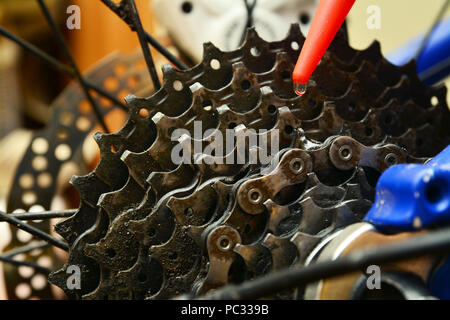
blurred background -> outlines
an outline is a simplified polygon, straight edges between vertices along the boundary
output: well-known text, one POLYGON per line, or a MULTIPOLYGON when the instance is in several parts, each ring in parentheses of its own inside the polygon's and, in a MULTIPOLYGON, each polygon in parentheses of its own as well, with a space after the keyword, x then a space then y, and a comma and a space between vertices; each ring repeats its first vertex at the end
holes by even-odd
MULTIPOLYGON (((71 79, 7 39, 0 37, 0 210, 6 211, 8 195, 15 180, 15 173, 33 139, 34 134, 53 124, 55 112, 55 100, 68 86, 71 79)), ((238 46, 247 20, 247 11, 243 0, 135 0, 145 29, 172 52, 190 66, 201 61, 202 42, 211 41, 223 50, 232 50, 238 46)), ((83 72, 98 71, 99 66, 106 66, 108 62, 106 57, 118 52, 125 58, 134 54, 139 44, 136 34, 99 0, 45 0, 64 35, 76 62, 83 72), (71 4, 81 8, 81 29, 70 30, 65 26, 69 15, 66 11, 71 4)), ((348 18, 349 41, 354 48, 364 49, 375 40, 381 41, 382 51, 386 56, 415 36, 428 32, 445 0, 357 0, 348 18), (380 8, 380 29, 371 29, 366 26, 369 15, 367 8, 374 5, 380 8)), ((0 0, 0 26, 28 41, 62 61, 66 61, 63 53, 42 14, 35 0, 0 0)), ((299 22, 303 32, 307 32, 317 4, 317 0, 259 0, 255 9, 253 22, 261 36, 267 40, 279 40, 283 38, 292 22, 299 22)), ((51 205, 40 209, 64 209, 77 207, 77 199, 67 182, 73 173, 83 173, 92 169, 98 160, 98 150, 92 139, 92 134, 101 129, 93 124, 87 132, 81 146, 81 156, 77 158, 77 165, 58 175, 58 187, 51 205)), ((110 88, 119 90, 118 98, 122 99, 129 93, 150 95, 154 90, 145 76, 139 85, 129 83, 129 88, 117 89, 114 81, 110 83, 110 88)), ((117 131, 125 120, 125 114, 121 112, 104 112, 112 132, 117 131)), ((0 223, 0 251, 10 243, 9 226, 0 223)), ((4 283, 2 268, 0 263, 0 299, 9 298, 4 283)), ((153 50, 157 70, 168 61, 153 50)), ((68 104, 61 107, 79 109, 81 105, 68 104)), ((450 8, 446 8, 443 17, 450 17, 450 8)), ((39 203, 39 198, 29 205, 39 203)), ((450 83, 447 77, 446 82, 448 87, 450 83)))

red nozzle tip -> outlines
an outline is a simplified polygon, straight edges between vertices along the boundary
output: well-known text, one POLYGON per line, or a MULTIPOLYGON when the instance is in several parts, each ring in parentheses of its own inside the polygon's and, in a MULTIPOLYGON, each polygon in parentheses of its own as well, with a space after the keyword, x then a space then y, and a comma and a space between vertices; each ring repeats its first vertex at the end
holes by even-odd
POLYGON ((298 83, 294 83, 294 90, 297 95, 301 96, 305 94, 306 93, 307 85, 307 84, 298 83))
POLYGON ((294 84, 303 84, 307 83, 311 75, 322 57, 328 48, 345 19, 348 13, 356 0, 320 0, 320 2, 310 28, 308 35, 304 44, 293 73, 293 80, 294 84))

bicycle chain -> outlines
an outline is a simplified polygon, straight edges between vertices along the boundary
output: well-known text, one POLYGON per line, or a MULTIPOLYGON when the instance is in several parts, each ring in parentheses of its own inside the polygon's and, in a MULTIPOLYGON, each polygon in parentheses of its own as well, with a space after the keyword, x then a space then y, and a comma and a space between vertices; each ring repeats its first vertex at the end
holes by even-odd
MULTIPOLYGON (((382 56, 376 43, 363 52, 351 49, 343 36, 339 35, 313 75, 308 92, 302 97, 294 96, 290 75, 304 39, 294 24, 286 40, 269 44, 259 38, 253 29, 249 29, 244 45, 234 52, 224 53, 207 43, 203 62, 185 73, 165 67, 163 88, 151 97, 143 99, 129 96, 126 101, 130 107, 129 120, 119 132, 111 135, 97 134, 95 138, 101 150, 101 162, 90 175, 72 178, 72 183, 80 192, 82 203, 75 216, 57 225, 56 229, 71 245, 70 255, 65 267, 50 276, 51 282, 62 287, 70 298, 168 298, 187 292, 200 294, 230 282, 241 281, 304 261, 307 254, 319 240, 336 229, 360 220, 370 206, 374 194, 369 182, 388 167, 396 163, 425 161, 414 157, 433 156, 450 141, 444 124, 450 115, 445 100, 445 88, 431 89, 422 85, 410 65, 400 68, 392 66, 382 56), (203 150, 212 144, 211 135, 233 128, 237 140, 243 136, 247 152, 240 164, 227 164, 227 159, 237 160, 236 152, 211 156, 196 153, 194 145, 199 142, 203 150), (278 129, 280 153, 270 154, 271 164, 249 163, 251 157, 261 160, 261 149, 251 144, 252 129, 267 129, 269 138, 258 133, 257 138, 273 143, 271 137, 278 129), (181 135, 178 141, 193 152, 193 163, 176 165, 169 158, 175 143, 170 138, 175 129, 185 129, 191 135, 181 135), (82 290, 68 290, 66 267, 75 264, 82 269, 82 290), (209 137, 195 137, 193 126, 197 120, 213 132, 209 137), (433 141, 418 143, 425 131, 433 135, 433 141), (420 115, 422 122, 410 117, 411 110, 420 115), (437 97, 437 104, 430 105, 431 96, 437 97), (407 146, 406 150, 389 142, 407 146), (385 121, 387 114, 395 121, 385 121)), ((293 297, 292 292, 278 297, 293 297)))

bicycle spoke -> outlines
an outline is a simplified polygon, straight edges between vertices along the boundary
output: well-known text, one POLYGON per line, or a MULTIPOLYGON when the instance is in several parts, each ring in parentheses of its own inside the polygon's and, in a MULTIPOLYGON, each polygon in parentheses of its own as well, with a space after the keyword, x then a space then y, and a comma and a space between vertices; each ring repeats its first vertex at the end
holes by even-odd
POLYGON ((133 31, 137 32, 138 37, 144 57, 155 89, 158 90, 162 87, 161 86, 151 53, 147 42, 145 36, 140 17, 135 4, 134 0, 126 0, 129 6, 129 12, 131 16, 131 20, 133 24, 133 31))
POLYGON ((87 81, 88 80, 84 80, 87 87, 92 90, 96 92, 100 95, 109 100, 120 108, 125 111, 129 111, 129 108, 108 92, 103 89, 102 88, 97 86, 97 85, 87 81))
MULTIPOLYGON (((50 211, 35 213, 20 213, 10 214, 8 215, 20 220, 24 221, 29 220, 43 220, 55 218, 66 218, 71 216, 77 212, 77 210, 66 210, 62 211, 58 211, 50 212, 50 211)), ((2 221, 1 217, 0 221, 2 221)))
MULTIPOLYGON (((67 74, 71 77, 76 77, 73 69, 65 65, 59 61, 25 40, 21 39, 10 32, 4 28, 0 26, 0 35, 2 35, 14 42, 20 46, 24 49, 42 59, 48 63, 52 66, 63 72, 67 74)), ((95 91, 95 92, 109 100, 122 109, 128 112, 128 107, 122 103, 116 98, 101 88, 85 79, 84 81, 88 88, 95 91)))
POLYGON ((49 246, 50 245, 46 242, 43 241, 36 244, 26 245, 20 247, 3 253, 0 255, 6 258, 12 258, 17 255, 30 252, 34 250, 44 248, 49 246))
POLYGON ((46 241, 51 244, 66 251, 70 250, 69 249, 68 245, 65 243, 36 228, 30 225, 25 223, 20 220, 1 211, 0 212, 0 219, 10 224, 39 238, 46 241))
POLYGON ((0 34, 21 46, 22 48, 39 57, 47 62, 51 65, 57 68, 61 71, 70 75, 73 76, 73 70, 35 46, 31 44, 26 41, 21 39, 10 32, 6 29, 0 26, 0 34))
POLYGON ((51 270, 45 267, 39 265, 35 263, 27 261, 20 261, 7 257, 0 255, 0 261, 2 262, 11 264, 17 266, 25 266, 30 267, 42 273, 48 274, 52 271, 51 270))
MULTIPOLYGON (((187 70, 189 67, 176 57, 147 32, 144 30, 145 37, 147 42, 166 58, 175 66, 181 70, 187 70)), ((123 8, 122 1, 119 5, 110 0, 101 0, 103 4, 104 4, 120 18, 132 29, 132 22, 123 8)))
POLYGON ((57 39, 61 48, 64 52, 69 61, 69 62, 75 73, 75 77, 79 82, 83 90, 85 95, 93 109, 98 121, 103 128, 106 133, 110 133, 110 132, 103 118, 99 108, 89 91, 84 79, 81 74, 73 58, 67 45, 64 40, 63 36, 58 28, 55 23, 48 9, 43 0, 37 0, 40 7, 46 19, 57 39))

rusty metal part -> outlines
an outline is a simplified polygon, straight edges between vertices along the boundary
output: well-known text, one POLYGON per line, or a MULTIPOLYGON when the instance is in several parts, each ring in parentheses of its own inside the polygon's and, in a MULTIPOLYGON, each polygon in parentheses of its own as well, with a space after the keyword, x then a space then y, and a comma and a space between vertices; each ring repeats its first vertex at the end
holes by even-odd
POLYGON ((228 283, 228 276, 231 266, 234 261, 233 257, 235 254, 233 251, 234 247, 242 241, 239 232, 229 226, 220 226, 209 232, 206 240, 208 253, 209 263, 208 272, 197 293, 200 294, 208 291, 212 289, 218 288, 228 283))
MULTIPOLYGON (((268 43, 259 38, 253 29, 248 30, 246 41, 238 50, 226 53, 207 43, 203 60, 197 67, 181 72, 165 66, 163 88, 149 98, 128 97, 129 120, 119 133, 95 135, 101 150, 101 162, 91 175, 72 179, 82 198, 81 207, 73 217, 59 224, 56 229, 72 246, 66 266, 50 275, 51 282, 66 290, 66 267, 71 264, 80 264, 88 282, 79 291, 65 290, 71 298, 103 299, 110 297, 168 298, 183 293, 203 293, 231 282, 239 282, 278 269, 305 264, 317 246, 339 229, 360 221, 370 206, 377 176, 396 163, 425 161, 422 157, 432 155, 449 140, 445 127, 449 112, 441 95, 437 106, 426 104, 436 92, 423 86, 409 67, 396 68, 384 60, 376 44, 363 51, 352 50, 340 35, 314 74, 311 89, 302 98, 294 95, 290 77, 298 52, 304 40, 297 26, 293 26, 286 40, 268 43), (236 140, 243 139, 246 154, 227 153, 209 154, 203 150, 212 145, 214 133, 224 133, 229 129, 234 132, 236 140), (270 145, 278 131, 280 150, 269 154, 270 163, 262 163, 261 147, 251 142, 256 138, 270 145), (174 145, 186 146, 190 154, 182 156, 189 162, 176 165, 170 161, 170 153, 174 145), (425 117, 428 126, 418 127, 416 122, 406 118, 404 110, 411 106, 425 117), (429 132, 439 137, 431 145, 421 146, 416 140, 422 132, 429 132), (382 126, 388 105, 397 122, 382 126), (195 136, 195 120, 203 124, 201 135, 195 136), (186 132, 173 140, 172 133, 178 128, 186 132), (252 133, 254 129, 265 129, 269 134, 252 133), (244 162, 231 164, 226 161, 238 159, 244 162), (259 56, 251 54, 254 47, 258 48, 259 56), (88 217, 98 217, 87 225, 88 217), (404 144, 407 148, 403 150, 396 142, 404 144), (255 155, 257 162, 248 161, 255 155)), ((277 298, 290 298, 301 295, 301 289, 277 295, 277 298)))

